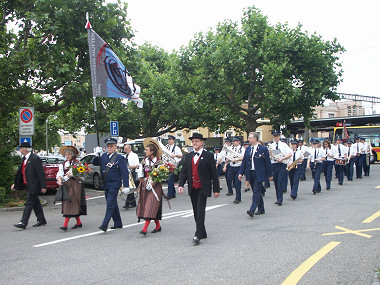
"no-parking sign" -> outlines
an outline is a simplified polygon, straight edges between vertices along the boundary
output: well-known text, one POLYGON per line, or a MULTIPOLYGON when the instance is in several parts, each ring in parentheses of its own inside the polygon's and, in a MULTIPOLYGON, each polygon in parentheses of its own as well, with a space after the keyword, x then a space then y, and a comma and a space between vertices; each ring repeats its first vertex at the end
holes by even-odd
POLYGON ((32 107, 23 107, 19 109, 19 135, 22 136, 30 136, 34 135, 34 108, 32 107))

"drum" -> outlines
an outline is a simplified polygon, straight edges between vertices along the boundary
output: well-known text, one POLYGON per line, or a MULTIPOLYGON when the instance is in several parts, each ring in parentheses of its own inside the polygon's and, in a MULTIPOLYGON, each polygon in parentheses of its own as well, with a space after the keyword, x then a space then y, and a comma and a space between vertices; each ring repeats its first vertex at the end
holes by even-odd
POLYGON ((344 159, 337 159, 335 160, 335 164, 345 166, 347 164, 347 160, 343 158, 344 159))

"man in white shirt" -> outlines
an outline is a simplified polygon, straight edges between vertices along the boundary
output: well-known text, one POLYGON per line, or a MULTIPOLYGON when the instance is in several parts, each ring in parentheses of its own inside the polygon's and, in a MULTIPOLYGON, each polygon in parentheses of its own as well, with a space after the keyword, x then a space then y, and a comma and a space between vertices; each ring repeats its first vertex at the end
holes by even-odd
MULTIPOLYGON (((134 181, 137 188, 139 181, 137 177, 137 170, 139 166, 139 159, 137 154, 132 151, 131 145, 127 144, 124 145, 124 150, 125 154, 124 156, 127 162, 127 166, 132 175, 134 181)), ((127 197, 126 202, 123 208, 127 209, 136 207, 136 202, 135 198, 134 193, 131 193, 127 195, 127 197)))
POLYGON ((356 178, 358 179, 362 179, 362 174, 363 162, 361 156, 361 150, 363 146, 363 145, 360 141, 360 137, 356 137, 356 141, 353 145, 356 151, 356 156, 354 161, 356 169, 356 178))
POLYGON ((325 159, 325 154, 322 148, 319 147, 319 141, 314 139, 311 142, 313 146, 310 150, 309 162, 307 167, 310 167, 312 173, 314 181, 312 190, 313 194, 320 193, 321 191, 320 177, 323 169, 323 162, 325 159))
POLYGON ((367 142, 366 141, 364 137, 361 137, 361 143, 363 144, 362 151, 364 159, 363 160, 363 168, 364 176, 369 176, 370 162, 370 144, 367 142))
POLYGON ((348 143, 347 154, 348 161, 346 167, 346 173, 348 181, 352 181, 353 179, 353 169, 354 161, 357 155, 355 146, 353 144, 352 140, 348 140, 347 143, 348 143))
MULTIPOLYGON (((309 158, 305 157, 301 165, 300 175, 300 179, 301 181, 305 181, 306 179, 306 168, 308 159, 309 158)), ((305 145, 303 140, 298 140, 298 146, 302 153, 303 154, 309 150, 309 148, 305 145)))
POLYGON ((340 143, 342 142, 340 137, 337 137, 336 140, 337 144, 335 148, 335 163, 337 171, 338 180, 338 184, 341 185, 343 184, 344 176, 344 171, 345 165, 341 164, 339 164, 339 161, 346 160, 347 158, 347 148, 342 144, 340 143))
MULTIPOLYGON (((171 135, 168 135, 168 143, 166 146, 167 149, 176 162, 178 164, 181 159, 183 155, 181 149, 177 146, 175 144, 175 137, 171 135)), ((167 182, 168 183, 168 187, 167 198, 169 199, 176 198, 176 193, 174 185, 175 174, 171 174, 167 182)))
POLYGON ((278 131, 273 131, 272 134, 274 139, 273 143, 269 144, 268 148, 270 153, 281 152, 283 158, 276 159, 272 156, 271 160, 273 172, 274 176, 273 175, 273 180, 275 185, 277 201, 274 203, 281 207, 283 200, 283 192, 286 188, 287 182, 287 176, 288 176, 286 168, 287 164, 287 160, 292 156, 292 152, 289 146, 285 143, 280 141, 280 137, 281 133, 278 131))
MULTIPOLYGON (((226 194, 227 196, 231 196, 233 195, 232 184, 232 177, 230 174, 230 167, 228 162, 227 164, 226 158, 227 154, 226 150, 222 150, 220 160, 224 162, 225 162, 223 169, 223 171, 225 174, 226 182, 228 191, 226 194)), ((224 139, 225 142, 224 147, 231 149, 232 147, 232 142, 230 138, 228 137, 224 139)))
POLYGON ((228 163, 230 168, 228 172, 228 179, 233 182, 227 187, 231 187, 228 190, 229 194, 233 192, 232 187, 232 183, 236 191, 236 196, 234 201, 233 202, 238 205, 241 201, 241 182, 238 178, 238 172, 240 168, 244 155, 245 152, 245 148, 240 145, 240 138, 238 137, 234 137, 232 141, 233 141, 232 151, 233 151, 237 153, 242 156, 237 158, 229 160, 227 158, 226 163, 227 164, 228 163))

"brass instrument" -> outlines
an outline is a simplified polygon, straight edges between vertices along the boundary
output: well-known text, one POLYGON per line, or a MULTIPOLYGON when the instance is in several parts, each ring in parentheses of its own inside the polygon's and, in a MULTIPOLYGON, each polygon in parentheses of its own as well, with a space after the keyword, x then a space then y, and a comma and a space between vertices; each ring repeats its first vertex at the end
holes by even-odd
POLYGON ((119 195, 121 199, 126 200, 128 195, 132 193, 135 193, 135 200, 137 196, 137 188, 134 181, 133 176, 131 171, 129 171, 129 192, 127 193, 125 193, 122 191, 124 187, 123 184, 121 186, 119 190, 119 195))
POLYGON ((158 143, 162 151, 162 157, 161 157, 163 161, 171 164, 177 167, 177 162, 171 155, 172 153, 168 151, 168 150, 159 140, 158 143))
POLYGON ((303 160, 305 158, 302 156, 287 166, 286 170, 289 171, 290 171, 295 168, 297 168, 297 164, 303 160))
POLYGON ((233 150, 225 145, 224 145, 222 149, 226 154, 226 159, 230 161, 242 159, 243 157, 243 155, 233 150))

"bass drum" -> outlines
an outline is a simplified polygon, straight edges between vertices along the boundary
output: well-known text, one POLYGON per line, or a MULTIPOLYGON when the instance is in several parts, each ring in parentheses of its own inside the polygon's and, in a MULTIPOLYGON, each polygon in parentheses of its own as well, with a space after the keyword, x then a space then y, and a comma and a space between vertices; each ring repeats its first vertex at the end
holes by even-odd
POLYGON ((335 164, 345 166, 347 164, 347 160, 345 159, 336 159, 335 162, 335 164))

